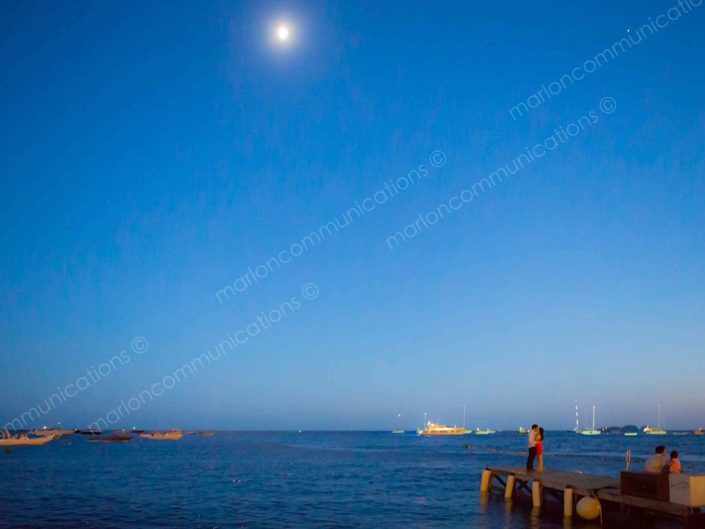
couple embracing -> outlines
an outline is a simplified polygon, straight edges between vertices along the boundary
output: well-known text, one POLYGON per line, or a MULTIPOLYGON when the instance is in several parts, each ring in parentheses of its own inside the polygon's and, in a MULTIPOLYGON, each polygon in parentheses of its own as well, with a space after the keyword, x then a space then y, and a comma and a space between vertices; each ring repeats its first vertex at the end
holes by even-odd
POLYGON ((527 471, 532 471, 536 470, 539 472, 543 472, 543 451, 544 429, 536 424, 533 424, 530 431, 528 433, 528 455, 526 467, 527 471), (534 469, 534 461, 538 456, 538 465, 537 469, 534 469))

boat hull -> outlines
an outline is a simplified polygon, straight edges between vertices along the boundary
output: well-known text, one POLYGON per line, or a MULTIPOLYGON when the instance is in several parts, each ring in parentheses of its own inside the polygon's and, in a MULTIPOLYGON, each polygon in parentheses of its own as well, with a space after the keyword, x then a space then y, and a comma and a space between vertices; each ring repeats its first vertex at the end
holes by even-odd
POLYGON ((472 432, 466 431, 464 432, 447 432, 443 433, 439 432, 419 432, 419 434, 417 435, 424 436, 457 436, 468 435, 472 432))
POLYGON ((41 436, 43 437, 31 438, 20 438, 0 439, 0 447, 17 446, 40 446, 46 444, 55 438, 52 436, 41 436))
POLYGON ((180 432, 170 432, 166 433, 146 433, 140 434, 140 438, 152 440, 180 440, 184 435, 180 432))

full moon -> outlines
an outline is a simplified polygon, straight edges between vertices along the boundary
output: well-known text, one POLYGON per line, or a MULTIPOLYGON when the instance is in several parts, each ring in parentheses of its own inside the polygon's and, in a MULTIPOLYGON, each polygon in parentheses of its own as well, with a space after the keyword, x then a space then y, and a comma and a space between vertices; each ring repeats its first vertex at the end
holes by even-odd
POLYGON ((282 25, 277 28, 276 34, 277 32, 277 36, 280 41, 284 41, 288 40, 290 33, 289 28, 286 26, 282 25))

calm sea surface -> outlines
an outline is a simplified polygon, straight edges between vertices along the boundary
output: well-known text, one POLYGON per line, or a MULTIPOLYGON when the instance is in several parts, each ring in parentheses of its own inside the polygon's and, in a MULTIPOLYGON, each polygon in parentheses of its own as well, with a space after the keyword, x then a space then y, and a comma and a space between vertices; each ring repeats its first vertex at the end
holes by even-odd
MULTIPOLYGON (((565 528, 561 515, 535 515, 523 501, 508 509, 497 495, 484 503, 479 492, 480 471, 487 465, 523 466, 526 438, 515 433, 449 438, 421 438, 414 434, 396 435, 385 432, 217 432, 213 438, 185 435, 181 442, 137 440, 124 444, 88 443, 87 436, 73 435, 39 447, 14 448, 10 453, 0 452, 0 527, 88 527, 92 528, 179 527, 311 527, 536 528, 565 528)), ((624 466, 626 449, 631 448, 636 467, 658 442, 681 451, 685 471, 705 473, 705 436, 628 437, 618 436, 585 437, 563 432, 546 433, 546 467, 616 476, 624 466)), ((571 528, 592 527, 574 521, 571 528)))

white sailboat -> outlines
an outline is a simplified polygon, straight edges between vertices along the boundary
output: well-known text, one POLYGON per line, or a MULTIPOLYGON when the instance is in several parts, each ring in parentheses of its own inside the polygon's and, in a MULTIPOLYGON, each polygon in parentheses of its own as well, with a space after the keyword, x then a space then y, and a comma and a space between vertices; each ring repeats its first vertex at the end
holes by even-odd
POLYGON ((600 430, 595 429, 595 419, 596 407, 594 404, 592 407, 592 427, 591 429, 587 429, 579 430, 578 434, 592 436, 601 434, 600 430))
POLYGON ((660 403, 657 407, 657 413, 658 417, 657 422, 658 423, 657 427, 653 427, 647 426, 643 430, 645 434, 650 435, 667 435, 668 431, 661 427, 661 408, 660 403))

